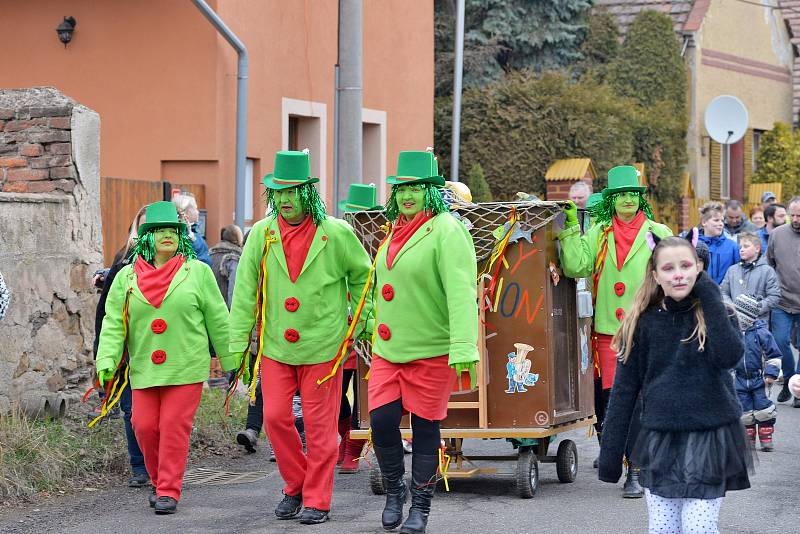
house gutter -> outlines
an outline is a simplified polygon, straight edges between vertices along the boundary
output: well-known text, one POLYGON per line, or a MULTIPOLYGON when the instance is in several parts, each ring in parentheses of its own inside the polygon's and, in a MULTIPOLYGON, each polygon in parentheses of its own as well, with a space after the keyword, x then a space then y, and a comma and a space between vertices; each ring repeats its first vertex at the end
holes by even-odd
POLYGON ((236 114, 236 156, 235 165, 236 187, 235 212, 234 223, 244 230, 245 220, 245 208, 246 182, 245 178, 247 137, 247 104, 248 90, 247 85, 249 66, 248 52, 244 44, 227 26, 222 20, 208 5, 204 0, 192 0, 193 3, 207 19, 235 50, 238 56, 236 114))

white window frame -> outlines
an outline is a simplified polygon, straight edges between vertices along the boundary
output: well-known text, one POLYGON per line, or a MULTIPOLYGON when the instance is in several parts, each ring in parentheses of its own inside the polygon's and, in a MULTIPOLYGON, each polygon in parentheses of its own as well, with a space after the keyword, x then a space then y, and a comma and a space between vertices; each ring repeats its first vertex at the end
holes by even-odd
POLYGON ((317 161, 319 168, 319 192, 322 199, 327 199, 328 188, 327 173, 327 108, 326 103, 282 97, 282 150, 288 150, 289 144, 289 116, 299 116, 319 119, 320 123, 318 144, 317 149, 311 150, 312 168, 317 161))
POLYGON ((730 150, 731 144, 720 144, 720 199, 730 199, 730 150))
MULTIPOLYGON (((378 125, 380 129, 380 176, 377 185, 378 202, 383 203, 387 196, 387 187, 385 179, 387 175, 387 111, 367 108, 362 108, 362 124, 369 124, 378 125)), ((367 177, 362 177, 365 181, 367 177)))

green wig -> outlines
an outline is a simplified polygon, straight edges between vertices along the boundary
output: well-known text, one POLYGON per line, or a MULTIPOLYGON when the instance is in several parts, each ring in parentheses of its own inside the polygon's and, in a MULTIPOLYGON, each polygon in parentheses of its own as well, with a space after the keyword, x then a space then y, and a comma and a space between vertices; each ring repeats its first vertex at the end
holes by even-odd
MULTIPOLYGON (((615 213, 615 203, 620 193, 615 193, 605 197, 592 208, 588 210, 591 216, 597 223, 607 225, 611 224, 612 218, 615 213)), ((650 205, 642 193, 636 192, 639 199, 639 209, 644 212, 648 219, 653 220, 652 209, 650 205)))
MULTIPOLYGON (((139 235, 129 255, 130 259, 134 259, 140 254, 147 262, 152 264, 154 260, 156 251, 155 240, 155 232, 159 228, 154 228, 139 235)), ((178 255, 182 255, 188 259, 196 259, 196 254, 193 248, 192 242, 185 231, 179 231, 178 246, 176 253, 178 255)))
MULTIPOLYGON (((424 210, 430 212, 435 215, 449 211, 441 195, 439 188, 430 183, 417 184, 425 189, 424 210)), ((396 184, 392 186, 390 195, 385 207, 385 214, 388 220, 393 222, 398 218, 400 214, 396 199, 397 189, 406 184, 396 184)))
MULTIPOLYGON (((305 213, 311 215, 314 225, 317 226, 326 218, 326 210, 325 205, 318 193, 311 183, 307 183, 297 187, 301 207, 305 213)), ((280 213, 275 200, 275 190, 267 188, 265 193, 267 206, 269 207, 269 211, 268 215, 273 215, 277 216, 280 213)))

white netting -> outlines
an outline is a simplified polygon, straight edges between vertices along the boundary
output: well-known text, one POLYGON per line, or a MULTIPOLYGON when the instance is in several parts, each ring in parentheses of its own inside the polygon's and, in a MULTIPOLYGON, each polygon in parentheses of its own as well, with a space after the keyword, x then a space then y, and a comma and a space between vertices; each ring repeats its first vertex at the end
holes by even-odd
MULTIPOLYGON (((535 231, 548 223, 558 215, 566 203, 562 201, 518 202, 494 202, 474 204, 447 198, 450 203, 450 213, 463 221, 472 236, 476 251, 476 258, 479 263, 488 258, 498 241, 493 233, 498 228, 507 223, 511 215, 512 208, 516 208, 519 219, 519 230, 525 233, 535 231)), ((380 243, 386 234, 386 219, 383 211, 362 211, 344 215, 372 258, 374 256, 380 243)))

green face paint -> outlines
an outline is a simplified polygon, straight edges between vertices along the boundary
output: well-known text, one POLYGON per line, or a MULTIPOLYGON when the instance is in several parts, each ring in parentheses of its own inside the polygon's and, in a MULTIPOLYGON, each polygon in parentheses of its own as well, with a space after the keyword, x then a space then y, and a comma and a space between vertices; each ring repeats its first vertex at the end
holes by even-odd
POLYGON ((179 235, 176 228, 168 227, 158 228, 154 231, 155 248, 157 255, 168 256, 172 256, 177 252, 179 243, 179 235))
POLYGON ((413 218, 418 213, 424 209, 425 203, 425 188, 418 185, 404 185, 397 188, 395 197, 399 212, 409 220, 413 218))
POLYGON ((289 189, 277 190, 274 193, 274 197, 276 208, 287 223, 292 224, 298 224, 303 221, 305 214, 298 192, 298 187, 288 188, 289 189))
POLYGON ((626 192, 617 193, 614 204, 616 215, 623 219, 628 220, 634 217, 638 211, 640 202, 638 193, 631 191, 626 192))

